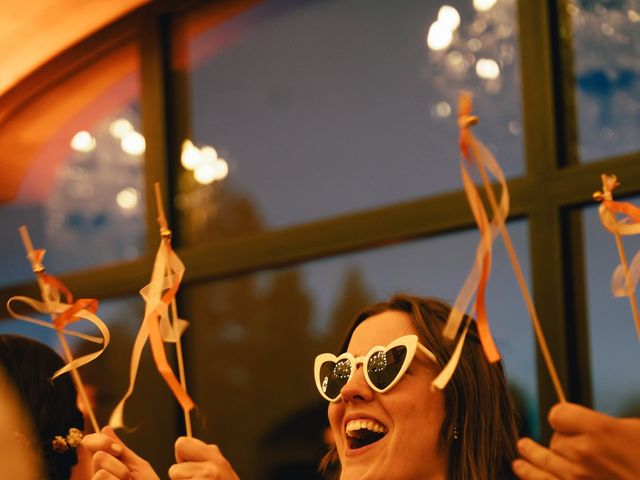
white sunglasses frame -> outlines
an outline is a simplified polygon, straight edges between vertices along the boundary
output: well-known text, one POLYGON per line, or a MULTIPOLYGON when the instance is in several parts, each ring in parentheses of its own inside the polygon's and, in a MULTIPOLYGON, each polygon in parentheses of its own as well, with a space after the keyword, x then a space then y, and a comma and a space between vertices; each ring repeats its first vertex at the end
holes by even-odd
POLYGON ((321 395, 327 400, 331 402, 337 402, 343 397, 341 392, 334 398, 330 398, 324 391, 320 379, 320 369, 325 362, 332 362, 337 363, 344 359, 349 359, 351 370, 345 385, 353 378, 359 364, 365 366, 373 355, 379 352, 386 352, 397 346, 404 346, 408 349, 402 366, 393 380, 389 385, 381 389, 374 385, 369 376, 368 369, 364 367, 363 371, 366 382, 373 390, 379 393, 384 393, 390 390, 402 377, 413 360, 417 349, 424 353, 430 360, 437 364, 436 356, 429 350, 419 343, 417 335, 412 334, 399 337, 386 346, 375 346, 370 349, 366 355, 357 357, 347 351, 338 356, 330 353, 319 354, 316 358, 314 364, 314 377, 317 388, 321 395))

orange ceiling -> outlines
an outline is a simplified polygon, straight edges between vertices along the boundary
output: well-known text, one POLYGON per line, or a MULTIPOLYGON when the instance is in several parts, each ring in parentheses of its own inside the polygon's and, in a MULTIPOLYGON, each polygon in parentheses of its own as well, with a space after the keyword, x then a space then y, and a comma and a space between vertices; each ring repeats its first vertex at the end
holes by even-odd
POLYGON ((0 90, 0 97, 13 86, 40 66, 69 47, 132 10, 152 0, 28 0, 24 1, 8 0, 0 0, 0 90))

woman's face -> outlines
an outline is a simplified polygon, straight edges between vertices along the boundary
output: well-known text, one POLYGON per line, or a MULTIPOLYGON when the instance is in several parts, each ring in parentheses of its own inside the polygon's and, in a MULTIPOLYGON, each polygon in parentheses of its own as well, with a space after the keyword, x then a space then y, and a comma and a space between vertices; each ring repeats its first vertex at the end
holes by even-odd
MULTIPOLYGON (((418 349, 413 360, 405 374, 391 390, 381 394, 372 389, 366 382, 360 364, 352 379, 343 387, 341 400, 329 404, 328 414, 342 468, 341 480, 379 480, 445 479, 447 469, 447 448, 440 442, 440 432, 444 417, 444 397, 441 391, 431 391, 430 383, 438 372, 438 367, 418 349), (364 445, 373 439, 378 439, 372 443, 364 445)), ((364 320, 353 332, 347 351, 357 357, 364 355, 374 346, 386 346, 398 337, 416 333, 409 315, 403 312, 387 311, 364 320)))

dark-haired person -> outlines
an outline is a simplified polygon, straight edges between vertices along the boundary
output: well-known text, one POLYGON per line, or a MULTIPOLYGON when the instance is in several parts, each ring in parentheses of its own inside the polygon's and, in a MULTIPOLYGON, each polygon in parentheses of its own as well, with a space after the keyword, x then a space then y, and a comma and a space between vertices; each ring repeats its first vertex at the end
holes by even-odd
POLYGON ((615 418, 579 405, 568 403, 559 403, 551 409, 548 416, 549 423, 555 432, 552 437, 550 447, 546 448, 530 439, 524 438, 517 443, 521 458, 513 463, 514 471, 521 480, 587 479, 632 480, 640 478, 640 418, 615 418))
POLYGON ((13 386, 18 397, 32 424, 32 432, 14 432, 16 441, 34 450, 42 460, 42 468, 47 480, 82 480, 91 478, 90 457, 82 450, 81 443, 84 421, 83 416, 77 406, 77 392, 69 375, 63 375, 52 381, 53 373, 64 365, 62 358, 48 346, 29 338, 12 335, 0 335, 0 366, 9 384, 13 386))
MULTIPOLYGON (((501 364, 489 364, 484 356, 472 323, 457 371, 443 391, 431 389, 431 383, 449 359, 454 349, 454 342, 444 339, 441 333, 451 307, 434 299, 397 295, 386 302, 364 309, 356 318, 338 356, 323 354, 318 356, 315 367, 315 381, 321 395, 329 401, 328 414, 335 444, 323 461, 323 468, 341 480, 494 480, 511 478, 511 462, 515 459, 517 434, 513 410, 501 364)), ((176 442, 176 464, 168 471, 171 479, 203 479, 234 480, 238 477, 216 446, 183 437, 176 442)), ((139 466, 138 459, 103 454, 97 467, 114 475, 94 478, 125 478, 131 462, 139 466)), ((107 450, 113 437, 97 434, 85 439, 90 450, 107 450)), ((135 479, 156 478, 150 474, 135 479)))

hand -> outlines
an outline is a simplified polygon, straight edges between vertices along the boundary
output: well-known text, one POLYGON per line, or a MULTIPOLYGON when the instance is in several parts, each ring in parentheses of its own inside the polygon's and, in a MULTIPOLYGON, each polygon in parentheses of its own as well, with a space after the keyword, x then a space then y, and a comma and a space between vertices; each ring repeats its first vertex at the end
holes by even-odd
POLYGON ((518 448, 523 458, 515 461, 513 467, 517 476, 523 480, 587 479, 630 480, 637 479, 640 471, 640 419, 633 418, 621 419, 606 415, 575 404, 563 403, 553 407, 549 414, 549 423, 555 431, 548 449, 529 439, 521 439, 518 443, 518 448))
POLYGON ((93 480, 159 480, 158 476, 149 463, 127 447, 117 436, 111 427, 104 427, 100 433, 90 434, 83 438, 82 444, 92 455, 93 480))
POLYGON ((238 480, 240 479, 224 456, 221 453, 217 445, 207 444, 197 439, 188 437, 179 437, 175 444, 175 451, 176 463, 169 470, 169 476, 171 480, 186 480, 190 479, 211 480, 238 480))

